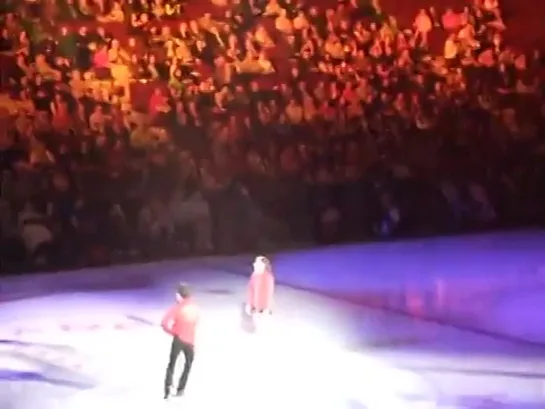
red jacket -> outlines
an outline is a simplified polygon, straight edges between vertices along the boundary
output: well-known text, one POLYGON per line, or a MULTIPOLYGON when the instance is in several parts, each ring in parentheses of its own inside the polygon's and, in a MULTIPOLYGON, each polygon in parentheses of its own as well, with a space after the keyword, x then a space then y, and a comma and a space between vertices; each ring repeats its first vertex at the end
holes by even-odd
POLYGON ((247 304, 253 309, 260 311, 261 310, 271 310, 273 303, 275 284, 274 276, 270 273, 253 273, 250 279, 248 290, 247 304))
POLYGON ((199 309, 191 300, 184 300, 172 306, 167 312, 162 320, 161 325, 164 331, 173 336, 177 337, 182 341, 194 346, 196 329, 199 319, 199 309))

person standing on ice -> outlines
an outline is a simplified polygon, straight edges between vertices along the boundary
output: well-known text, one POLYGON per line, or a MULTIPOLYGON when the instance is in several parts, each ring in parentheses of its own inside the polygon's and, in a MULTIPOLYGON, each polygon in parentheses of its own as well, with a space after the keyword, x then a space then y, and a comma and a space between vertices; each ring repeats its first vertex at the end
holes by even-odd
POLYGON ((184 284, 179 284, 177 289, 176 302, 166 313, 161 323, 163 330, 168 334, 172 336, 172 341, 164 386, 164 399, 169 399, 171 394, 173 373, 180 353, 184 354, 184 368, 178 383, 176 391, 176 396, 181 397, 184 393, 193 362, 194 358, 194 348, 196 328, 199 321, 199 309, 193 300, 188 286, 184 284))
POLYGON ((245 313, 253 318, 255 326, 259 325, 261 318, 272 313, 273 301, 274 301, 275 281, 272 271, 270 260, 263 256, 259 256, 255 258, 253 265, 253 272, 250 278, 245 306, 245 313))

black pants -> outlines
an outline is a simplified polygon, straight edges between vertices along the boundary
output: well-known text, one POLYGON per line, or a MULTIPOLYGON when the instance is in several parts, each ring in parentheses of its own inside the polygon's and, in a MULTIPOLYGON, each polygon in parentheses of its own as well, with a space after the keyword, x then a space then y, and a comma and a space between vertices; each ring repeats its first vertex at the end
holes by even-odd
POLYGON ((177 360, 180 354, 183 353, 185 358, 184 367, 183 371, 178 384, 177 391, 179 393, 183 392, 186 386, 188 378, 194 358, 194 349, 193 345, 181 341, 178 337, 174 336, 172 342, 168 366, 167 367, 165 379, 165 394, 168 394, 172 385, 172 379, 177 360))

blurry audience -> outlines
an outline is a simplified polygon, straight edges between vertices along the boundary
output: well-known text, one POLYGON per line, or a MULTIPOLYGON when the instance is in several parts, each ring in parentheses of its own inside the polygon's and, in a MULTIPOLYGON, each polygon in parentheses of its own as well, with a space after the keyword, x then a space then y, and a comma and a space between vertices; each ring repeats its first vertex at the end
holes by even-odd
POLYGON ((404 27, 375 0, 184 0, 36 0, 3 4, 0 38, 1 79, 0 110, 0 224, 2 269, 80 266, 128 259, 188 253, 232 252, 256 246, 288 245, 312 240, 322 242, 445 232, 540 223, 545 220, 544 149, 545 104, 542 85, 542 58, 539 50, 516 50, 504 37, 509 28, 498 0, 476 0, 463 9, 420 9, 411 25, 404 27))

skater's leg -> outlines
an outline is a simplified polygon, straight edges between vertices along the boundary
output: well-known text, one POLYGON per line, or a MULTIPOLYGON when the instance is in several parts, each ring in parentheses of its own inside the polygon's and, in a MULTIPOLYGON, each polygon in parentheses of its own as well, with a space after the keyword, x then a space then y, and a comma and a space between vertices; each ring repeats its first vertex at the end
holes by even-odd
POLYGON ((174 336, 171 347, 168 365, 166 371, 164 387, 165 397, 166 399, 170 393, 170 389, 172 385, 172 379, 178 357, 182 349, 182 343, 178 338, 174 336))
POLYGON ((184 368, 178 384, 177 394, 183 394, 187 383, 188 379, 192 366, 194 358, 194 347, 191 345, 183 343, 182 346, 182 351, 185 357, 184 368))
POLYGON ((269 320, 270 312, 263 310, 258 310, 260 311, 255 311, 252 316, 253 317, 254 325, 256 331, 261 331, 265 328, 266 329, 267 324, 269 320))

